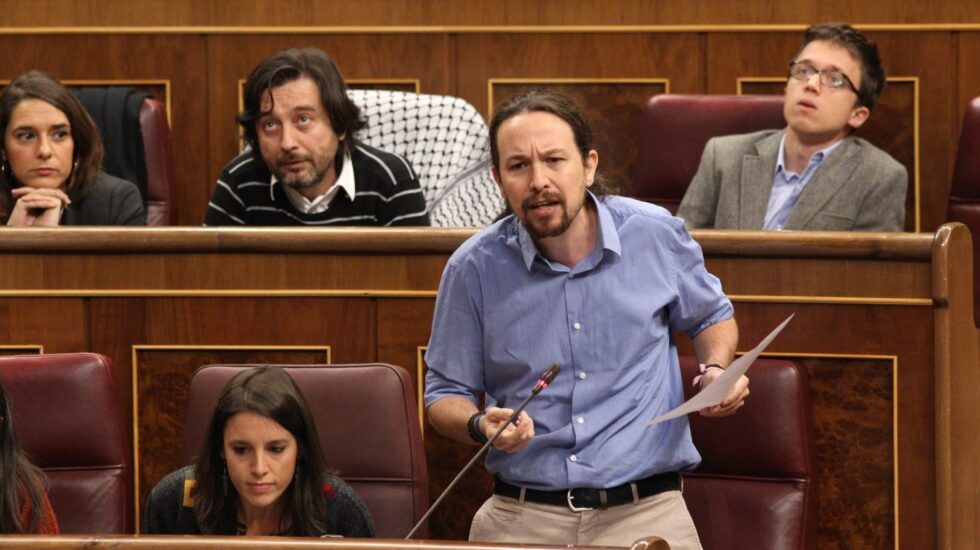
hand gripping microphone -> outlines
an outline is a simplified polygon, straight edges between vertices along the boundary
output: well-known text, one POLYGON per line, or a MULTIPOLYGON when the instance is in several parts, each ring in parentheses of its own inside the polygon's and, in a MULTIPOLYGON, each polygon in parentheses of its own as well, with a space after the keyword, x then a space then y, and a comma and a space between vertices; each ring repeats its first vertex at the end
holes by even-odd
POLYGON ((462 469, 431 506, 424 515, 406 536, 404 540, 409 540, 417 531, 465 474, 474 464, 477 460, 493 443, 498 437, 511 423, 515 423, 521 413, 533 397, 537 395, 551 383, 560 371, 560 365, 552 364, 544 374, 538 379, 531 392, 515 410, 510 419, 497 430, 462 469))

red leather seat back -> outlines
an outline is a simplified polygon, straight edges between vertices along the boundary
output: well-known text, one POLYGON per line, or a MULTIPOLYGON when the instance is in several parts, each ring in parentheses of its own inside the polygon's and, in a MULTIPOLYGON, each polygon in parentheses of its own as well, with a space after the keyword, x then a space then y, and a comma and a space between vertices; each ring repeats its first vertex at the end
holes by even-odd
MULTIPOLYGON (((790 362, 760 359, 748 371, 751 393, 744 406, 734 415, 722 418, 708 418, 695 413, 689 416, 694 443, 702 456, 702 463, 697 469, 684 475, 684 495, 705 548, 732 548, 735 540, 738 548, 795 549, 814 548, 816 535, 816 480, 812 419, 806 370, 790 362)), ((681 357, 682 380, 691 381, 698 371, 696 359, 689 357, 681 357)), ((685 389, 688 397, 695 392, 688 382, 685 389)))
POLYGON ((16 430, 24 448, 35 464, 43 469, 50 483, 49 494, 62 534, 124 534, 133 532, 133 476, 130 464, 130 444, 115 397, 108 359, 101 355, 86 353, 56 354, 0 357, 0 378, 8 393, 16 430))
POLYGON ((968 104, 964 117, 953 175, 947 212, 947 220, 961 222, 969 228, 973 239, 974 277, 974 312, 976 325, 980 328, 980 271, 978 267, 980 260, 980 97, 974 99, 968 104))
POLYGON ((672 95, 666 94, 652 97, 647 103, 640 126, 639 149, 633 175, 631 194, 634 198, 657 204, 675 213, 697 170, 705 144, 712 137, 785 127, 782 111, 783 96, 672 95))
MULTIPOLYGON (((378 538, 403 538, 423 515, 428 505, 428 475, 416 401, 412 381, 404 369, 386 364, 356 365, 283 365, 302 391, 317 425, 321 444, 329 467, 335 469, 358 493, 371 511, 378 538)), ((181 459, 186 464, 191 464, 202 441, 219 394, 226 383, 237 373, 255 365, 210 365, 198 370, 190 383, 186 421, 181 448, 181 459)), ((425 526, 418 536, 425 538, 425 526)))
POLYGON ((143 138, 147 177, 146 202, 146 218, 148 226, 175 225, 177 221, 176 214, 176 189, 171 132, 168 122, 166 108, 159 100, 149 97, 143 101, 139 111, 140 129, 143 138))

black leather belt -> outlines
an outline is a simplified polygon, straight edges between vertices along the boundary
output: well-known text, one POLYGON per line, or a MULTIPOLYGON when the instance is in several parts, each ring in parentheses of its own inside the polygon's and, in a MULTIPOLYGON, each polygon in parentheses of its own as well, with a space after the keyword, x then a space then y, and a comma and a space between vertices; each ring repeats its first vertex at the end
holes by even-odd
POLYGON ((525 501, 558 506, 566 506, 574 512, 596 509, 601 509, 636 502, 642 498, 673 490, 680 490, 681 484, 679 473, 670 472, 655 475, 630 483, 607 489, 599 489, 579 488, 566 490, 546 491, 522 488, 508 483, 496 477, 493 494, 519 499, 523 496, 525 501))

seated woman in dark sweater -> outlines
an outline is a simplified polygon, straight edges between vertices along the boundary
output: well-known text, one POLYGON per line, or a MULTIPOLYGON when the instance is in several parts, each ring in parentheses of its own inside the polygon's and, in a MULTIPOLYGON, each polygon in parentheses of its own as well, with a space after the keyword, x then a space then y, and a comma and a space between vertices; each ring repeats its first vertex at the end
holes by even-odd
POLYGON ((144 534, 258 535, 373 537, 374 529, 368 510, 356 493, 342 480, 329 472, 325 464, 313 419, 298 386, 284 370, 274 367, 258 367, 238 373, 225 387, 219 398, 195 465, 178 470, 161 480, 149 495, 142 530, 144 534))
POLYGON ((101 172, 104 150, 97 126, 79 101, 55 79, 41 71, 31 71, 9 83, 0 96, 0 223, 12 226, 103 225, 145 225, 145 217, 142 199, 136 185, 101 172))
POLYGON ((44 474, 28 460, 21 449, 13 425, 12 417, 5 389, 0 384, 0 534, 58 534, 59 530, 55 516, 47 495, 44 474))

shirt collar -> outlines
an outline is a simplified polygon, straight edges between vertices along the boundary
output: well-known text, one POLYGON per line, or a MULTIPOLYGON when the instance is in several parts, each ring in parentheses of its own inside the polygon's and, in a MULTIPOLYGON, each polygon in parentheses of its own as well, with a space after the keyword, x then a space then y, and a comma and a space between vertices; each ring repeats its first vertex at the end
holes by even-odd
MULTIPOLYGON (((807 163, 807 167, 813 165, 822 163, 824 159, 845 140, 843 138, 836 141, 829 146, 815 153, 807 163)), ((775 174, 779 174, 785 171, 785 141, 786 135, 784 131, 779 142, 775 174)))
MULTIPOLYGON (((597 246, 593 252, 607 250, 617 255, 621 255, 621 243, 611 214, 606 206, 592 192, 587 190, 585 199, 590 201, 596 206, 597 214, 597 246)), ((517 225, 518 239, 525 265, 530 273, 532 266, 536 257, 540 257, 547 265, 552 265, 541 253, 530 234, 515 214, 512 222, 517 225)), ((595 260, 594 264, 598 264, 601 259, 601 255, 595 260)))
MULTIPOLYGON (((290 187, 282 185, 282 187, 292 202, 293 196, 288 192, 292 191, 301 198, 309 202, 312 207, 322 201, 324 197, 332 197, 336 195, 336 188, 343 189, 352 200, 355 196, 356 189, 354 171, 349 152, 345 152, 341 172, 336 182, 321 195, 315 198, 311 201, 307 199, 290 187)), ((278 182, 277 176, 273 173, 270 178, 270 200, 275 200, 274 193, 275 187, 278 182)))

